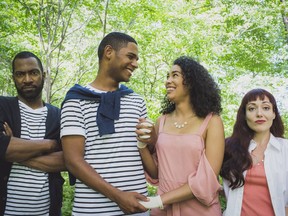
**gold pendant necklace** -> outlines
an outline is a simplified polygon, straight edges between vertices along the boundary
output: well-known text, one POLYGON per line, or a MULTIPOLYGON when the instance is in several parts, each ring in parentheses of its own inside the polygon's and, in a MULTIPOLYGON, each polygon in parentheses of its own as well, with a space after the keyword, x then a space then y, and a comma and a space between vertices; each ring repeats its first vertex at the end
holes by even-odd
POLYGON ((254 154, 253 153, 252 151, 250 154, 252 156, 252 160, 254 165, 260 165, 262 161, 263 164, 264 160, 264 156, 262 160, 259 158, 254 154), (254 157, 254 161, 253 159, 254 157))
MULTIPOLYGON (((183 122, 185 123, 178 123, 178 121, 174 121, 173 123, 173 124, 177 129, 181 129, 185 127, 187 124, 188 126, 188 120, 190 121, 192 117, 193 118, 197 116, 195 115, 193 115, 191 116, 185 119, 187 120, 187 121, 183 122)), ((175 115, 174 118, 172 116, 173 120, 175 119, 175 115)))
POLYGON ((174 122, 174 126, 179 129, 184 128, 188 123, 186 121, 182 124, 178 124, 178 122, 174 122))

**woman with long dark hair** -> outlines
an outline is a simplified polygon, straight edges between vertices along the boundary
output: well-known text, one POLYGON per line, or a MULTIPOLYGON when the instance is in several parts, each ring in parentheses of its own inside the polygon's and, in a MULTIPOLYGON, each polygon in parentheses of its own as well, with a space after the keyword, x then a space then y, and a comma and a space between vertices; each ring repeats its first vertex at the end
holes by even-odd
POLYGON ((236 122, 231 136, 226 140, 224 160, 220 174, 223 178, 225 194, 227 201, 227 207, 224 213, 227 216, 251 216, 255 215, 276 216, 285 216, 285 207, 288 207, 288 140, 283 138, 284 128, 277 106, 276 101, 273 95, 264 89, 253 89, 244 96, 238 110, 236 122))
MULTIPOLYGON (((206 69, 201 65, 190 57, 182 56, 175 60, 171 69, 167 74, 167 79, 165 83, 167 93, 162 108, 162 116, 157 120, 156 127, 158 138, 155 145, 156 149, 157 164, 156 165, 146 145, 138 145, 145 170, 150 176, 159 180, 157 195, 156 197, 149 197, 149 202, 141 202, 146 208, 152 208, 151 215, 160 216, 168 215, 173 216, 188 216, 192 215, 211 216, 222 216, 218 195, 220 187, 217 177, 221 167, 224 153, 224 131, 222 121, 220 116, 221 108, 221 102, 220 91, 217 85, 206 69)), ((139 140, 145 143, 145 140, 139 140)))

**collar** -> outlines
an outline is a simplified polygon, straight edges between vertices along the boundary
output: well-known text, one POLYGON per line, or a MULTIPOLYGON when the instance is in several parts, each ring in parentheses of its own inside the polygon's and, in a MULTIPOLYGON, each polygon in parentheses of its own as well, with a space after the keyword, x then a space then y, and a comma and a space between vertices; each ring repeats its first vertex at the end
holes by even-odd
MULTIPOLYGON (((273 148, 278 151, 282 150, 281 149, 281 147, 278 140, 277 139, 272 133, 270 133, 270 137, 267 145, 267 149, 269 148, 273 148)), ((250 142, 248 150, 250 154, 257 146, 257 143, 252 139, 250 142)))

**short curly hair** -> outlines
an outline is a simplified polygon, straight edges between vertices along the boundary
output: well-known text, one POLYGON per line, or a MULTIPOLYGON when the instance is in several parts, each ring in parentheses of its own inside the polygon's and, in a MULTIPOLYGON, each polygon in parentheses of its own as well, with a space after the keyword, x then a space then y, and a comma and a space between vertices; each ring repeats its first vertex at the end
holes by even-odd
POLYGON ((136 40, 132 37, 124 33, 120 32, 111 32, 104 37, 100 43, 98 49, 98 58, 100 61, 103 57, 105 47, 108 45, 112 46, 112 48, 116 51, 120 50, 121 48, 126 47, 129 42, 137 44, 136 40))
MULTIPOLYGON (((187 86, 189 90, 191 104, 195 113, 199 117, 206 117, 209 113, 220 114, 222 110, 221 103, 220 89, 217 84, 207 70, 200 64, 192 58, 187 56, 181 56, 174 61, 172 65, 177 65, 181 68, 183 77, 183 84, 187 86)), ((173 112, 175 109, 175 104, 168 99, 166 94, 163 100, 161 110, 160 112, 163 114, 167 114, 173 112)))
POLYGON ((35 58, 37 61, 39 67, 42 73, 43 73, 44 69, 43 71, 43 65, 41 61, 34 53, 27 51, 23 51, 18 53, 17 53, 12 61, 12 73, 16 72, 15 71, 15 63, 16 59, 22 59, 31 58, 35 58))

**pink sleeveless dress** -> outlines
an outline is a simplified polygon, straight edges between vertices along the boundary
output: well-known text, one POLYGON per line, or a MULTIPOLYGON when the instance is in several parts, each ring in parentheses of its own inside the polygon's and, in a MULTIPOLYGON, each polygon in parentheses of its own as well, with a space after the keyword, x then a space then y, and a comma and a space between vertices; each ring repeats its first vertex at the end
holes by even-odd
POLYGON ((164 115, 160 118, 159 133, 158 139, 156 146, 159 174, 159 181, 157 193, 160 195, 169 191, 177 188, 186 183, 188 183, 193 193, 196 198, 182 202, 165 206, 164 210, 156 209, 151 209, 151 216, 218 216, 222 215, 218 196, 218 192, 221 187, 214 172, 211 167, 205 155, 205 147, 202 135, 205 130, 213 114, 209 114, 205 119, 196 134, 185 134, 181 135, 171 134, 163 132, 163 127, 166 116, 164 115))

